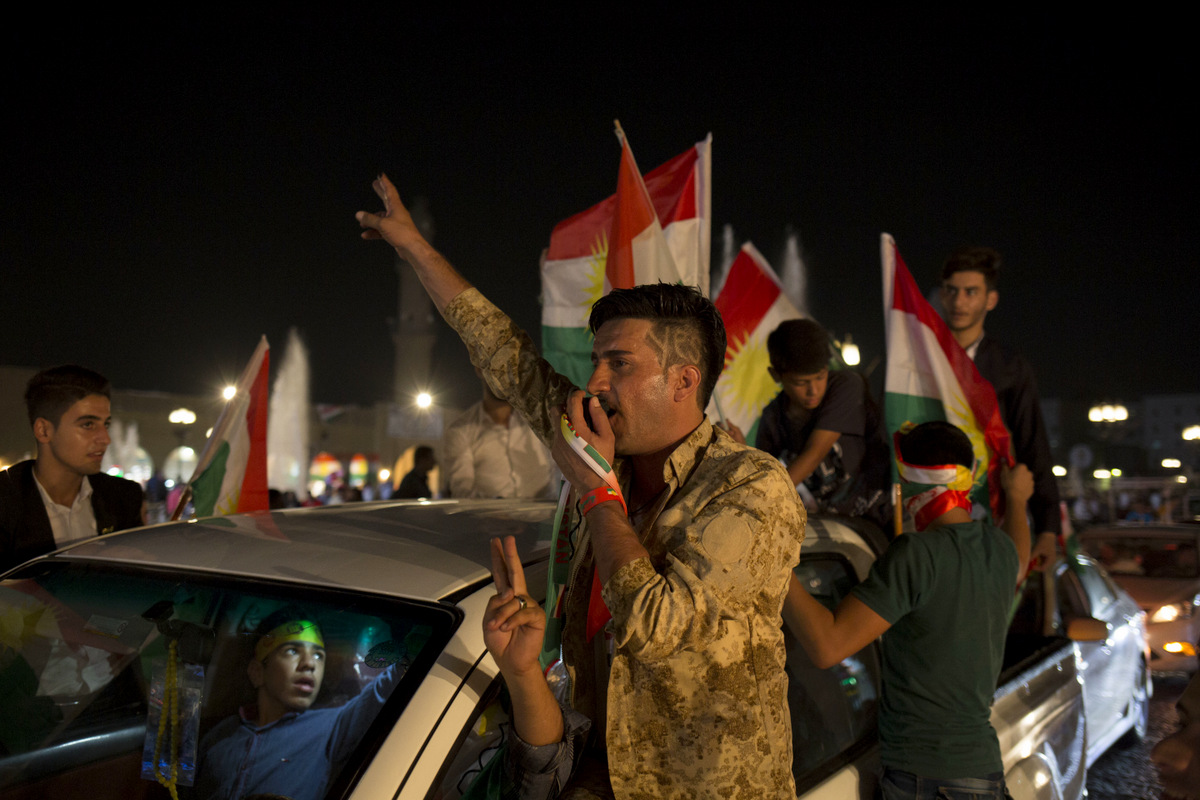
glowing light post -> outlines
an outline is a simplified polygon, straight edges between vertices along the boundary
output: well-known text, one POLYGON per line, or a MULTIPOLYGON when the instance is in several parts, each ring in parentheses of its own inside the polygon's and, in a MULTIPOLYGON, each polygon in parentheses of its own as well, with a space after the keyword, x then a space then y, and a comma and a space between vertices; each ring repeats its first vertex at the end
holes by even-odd
MULTIPOLYGON (((1106 444, 1116 431, 1120 431, 1120 426, 1129 419, 1128 409, 1120 403, 1100 403, 1092 406, 1088 412, 1088 420, 1094 424, 1098 438, 1106 444)), ((1099 469, 1093 472, 1093 477, 1100 481, 1107 480, 1109 520, 1115 519, 1115 502, 1111 478, 1120 476, 1122 472, 1118 469, 1107 470, 1099 469)))
POLYGON ((184 479, 181 474, 183 458, 183 452, 186 442, 188 427, 196 422, 196 414, 189 409, 181 407, 169 412, 168 421, 175 426, 174 431, 179 440, 179 447, 178 451, 176 483, 182 483, 184 479))
POLYGON ((836 343, 839 348, 843 362, 848 366, 852 367, 856 366, 860 363, 861 359, 859 348, 852 340, 851 334, 847 332, 844 338, 840 343, 836 343))

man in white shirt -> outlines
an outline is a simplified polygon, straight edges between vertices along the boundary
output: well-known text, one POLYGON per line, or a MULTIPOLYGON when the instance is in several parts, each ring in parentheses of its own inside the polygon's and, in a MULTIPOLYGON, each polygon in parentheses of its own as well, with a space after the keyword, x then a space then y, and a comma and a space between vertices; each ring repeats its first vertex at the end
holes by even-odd
POLYGON ((138 483, 102 474, 101 463, 110 441, 107 430, 111 421, 109 381, 99 374, 79 366, 67 365, 42 371, 29 380, 25 394, 26 408, 37 445, 37 459, 20 463, 0 473, 0 572, 34 557, 74 541, 145 524, 144 494, 138 483))
POLYGON ((505 400, 495 395, 481 376, 483 398, 453 422, 445 431, 443 449, 446 473, 451 496, 457 498, 553 498, 557 485, 549 452, 519 413, 505 400))

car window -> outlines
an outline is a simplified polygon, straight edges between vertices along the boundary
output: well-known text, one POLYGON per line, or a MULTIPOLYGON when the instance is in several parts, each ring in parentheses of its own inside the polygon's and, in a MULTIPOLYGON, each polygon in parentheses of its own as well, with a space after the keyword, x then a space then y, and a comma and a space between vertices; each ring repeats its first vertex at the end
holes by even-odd
POLYGON ((377 746, 380 729, 395 718, 458 624, 458 614, 449 608, 311 587, 238 580, 176 571, 143 571, 83 564, 40 564, 0 583, 0 789, 4 795, 15 786, 30 796, 63 796, 84 769, 96 797, 169 797, 162 784, 175 783, 183 797, 208 793, 201 788, 227 787, 241 794, 268 792, 297 798, 322 796, 344 766, 354 764, 377 746), (282 707, 284 716, 265 728, 257 725, 257 699, 265 698, 264 708, 282 707), (283 617, 289 621, 274 627, 275 638, 265 639, 257 629, 283 617))
POLYGON ((1145 536, 1088 536, 1083 539, 1084 549, 1114 575, 1142 576, 1156 578, 1179 578, 1183 579, 1200 577, 1200 563, 1194 538, 1178 536, 1149 537, 1145 536))
MULTIPOLYGON (((817 783, 846 761, 857 747, 873 740, 879 694, 879 670, 876 646, 872 645, 826 670, 816 669, 798 641, 787 635, 787 671, 789 679, 788 699, 791 713, 793 738, 793 771, 800 791, 817 783)), ((836 555, 804 556, 794 571, 802 586, 824 605, 832 610, 845 597, 857 582, 850 564, 836 555)))
POLYGON ((1085 560, 1080 563, 1081 568, 1078 573, 1081 584, 1088 598, 1092 611, 1092 616, 1099 617, 1105 614, 1115 599, 1111 588, 1102 576, 1090 562, 1085 560))
POLYGON ((1060 569, 1056 582, 1057 594, 1062 613, 1067 620, 1092 616, 1092 605, 1078 577, 1073 569, 1064 566, 1060 569))

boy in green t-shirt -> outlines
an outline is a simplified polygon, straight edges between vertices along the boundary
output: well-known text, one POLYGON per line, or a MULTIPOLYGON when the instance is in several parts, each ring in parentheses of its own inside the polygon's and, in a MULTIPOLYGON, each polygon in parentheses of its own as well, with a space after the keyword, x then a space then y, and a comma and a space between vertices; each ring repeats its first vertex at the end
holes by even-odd
POLYGON ((1002 661, 1009 607, 1030 555, 1030 538, 1025 505, 1033 490, 1032 476, 1023 464, 1003 472, 1002 481, 1008 504, 1004 530, 971 519, 969 493, 975 456, 965 433, 945 422, 929 422, 897 438, 897 456, 906 510, 913 516, 918 531, 894 540, 865 580, 831 612, 793 582, 784 607, 784 618, 818 668, 826 668, 855 653, 888 630, 881 644, 883 681, 879 717, 879 733, 884 774, 881 784, 884 800, 937 797, 940 790, 971 790, 983 797, 1006 797, 997 737, 989 722, 991 702, 1002 661))

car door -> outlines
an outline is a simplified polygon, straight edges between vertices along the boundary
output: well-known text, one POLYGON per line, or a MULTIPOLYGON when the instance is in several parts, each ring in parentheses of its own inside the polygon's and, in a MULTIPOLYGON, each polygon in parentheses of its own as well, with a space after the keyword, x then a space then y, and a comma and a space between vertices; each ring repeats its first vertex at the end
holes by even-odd
POLYGON ((1081 556, 1075 569, 1061 564, 1058 573, 1058 589, 1064 612, 1067 617, 1091 616, 1105 623, 1108 633, 1105 639, 1097 642, 1078 642, 1084 687, 1084 696, 1090 763, 1112 739, 1111 733, 1122 720, 1131 701, 1136 682, 1142 650, 1142 644, 1136 622, 1137 608, 1115 588, 1091 558, 1081 556))

